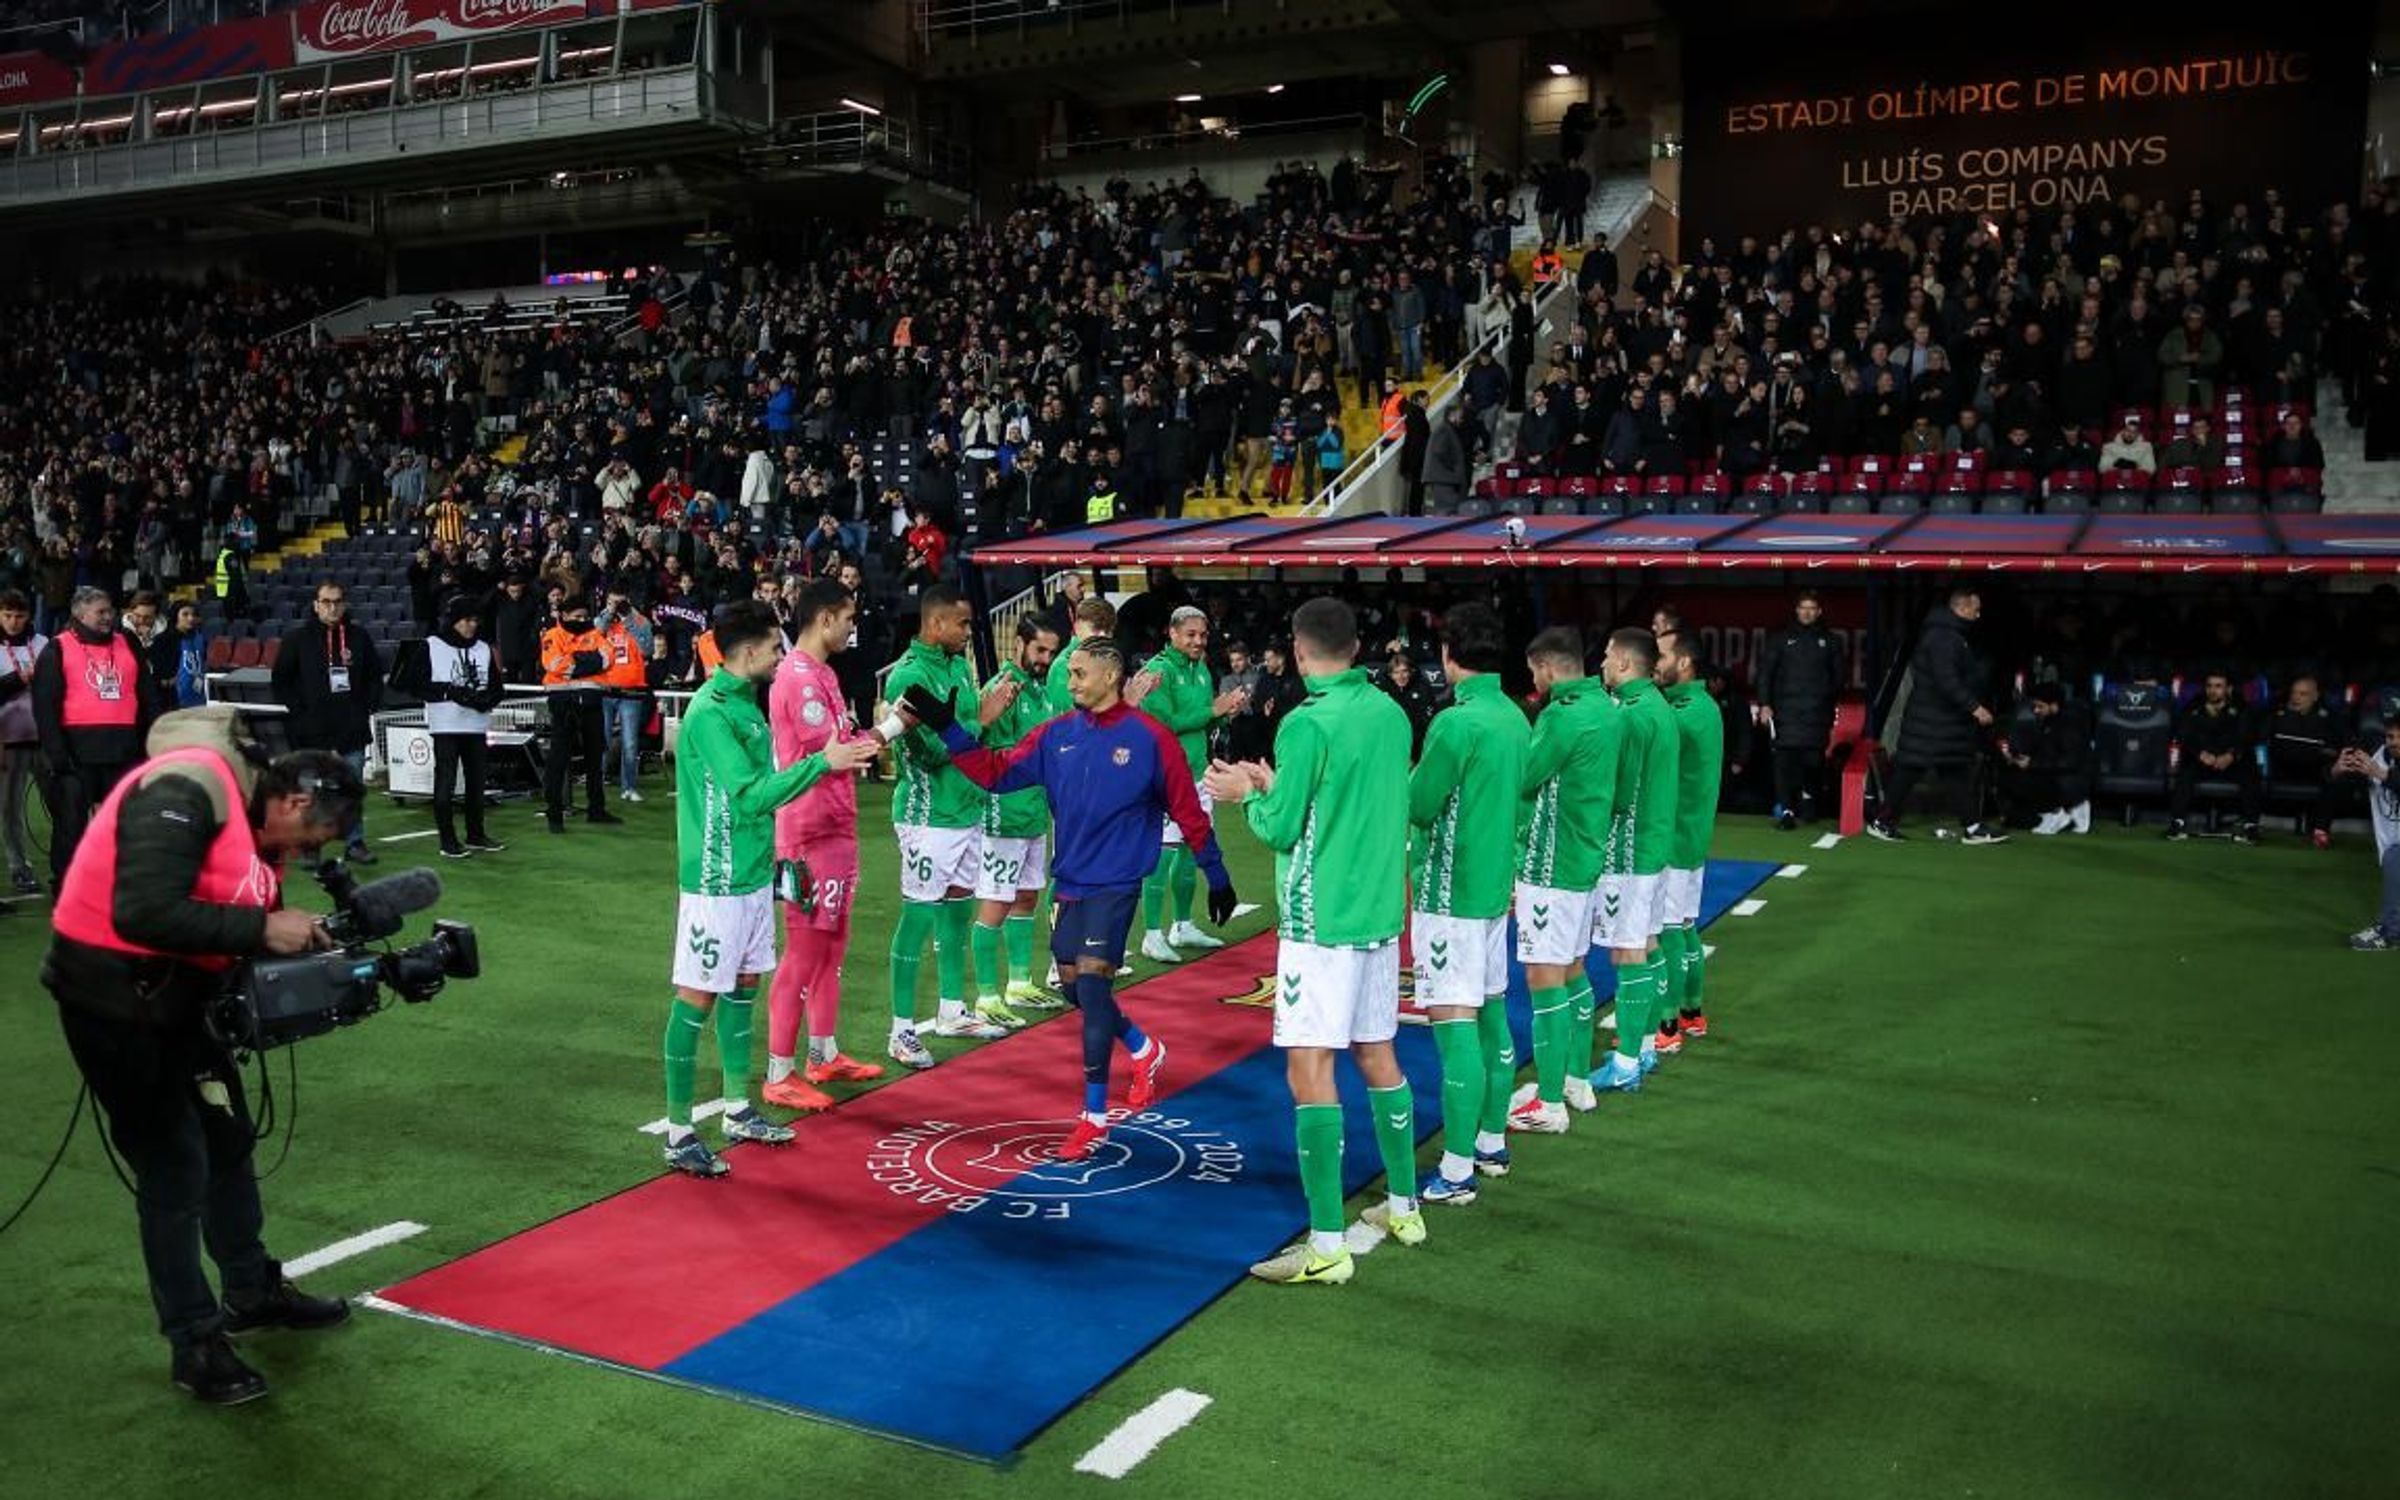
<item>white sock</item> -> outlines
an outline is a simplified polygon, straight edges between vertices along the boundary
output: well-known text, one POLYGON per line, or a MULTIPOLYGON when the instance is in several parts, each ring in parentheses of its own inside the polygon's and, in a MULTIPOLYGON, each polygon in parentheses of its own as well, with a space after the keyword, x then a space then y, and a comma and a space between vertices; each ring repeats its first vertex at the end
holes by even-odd
POLYGON ((1107 1123, 1107 1116, 1103 1113, 1096 1113, 1089 1111, 1081 1111, 1081 1118, 1097 1127, 1105 1127, 1107 1123))
POLYGON ((769 1085, 779 1083, 790 1077, 795 1071, 795 1057, 770 1055, 768 1059, 766 1080, 769 1085))
POLYGON ((938 1003, 937 1019, 942 1022, 949 1022, 960 1018, 964 1015, 965 1006, 962 1000, 950 998, 941 998, 938 1003))
POLYGON ((1645 1060, 1654 1054, 1656 1049, 1655 1040, 1655 1033, 1643 1038, 1640 1051, 1645 1060))
POLYGON ((1475 1141, 1475 1147, 1480 1152, 1496 1152, 1506 1148, 1506 1138, 1503 1133, 1496 1132, 1478 1131, 1475 1141))
POLYGON ((689 1126, 670 1123, 667 1129, 666 1144, 671 1147, 679 1146, 693 1138, 696 1132, 689 1126))
POLYGON ((1394 1218, 1416 1213, 1416 1199, 1412 1196, 1393 1194, 1387 1194, 1387 1206, 1389 1212, 1394 1218))
POLYGON ((831 1062, 838 1052, 835 1038, 811 1035, 807 1042, 807 1057, 810 1062, 819 1064, 831 1062))
POLYGON ((1309 1237, 1310 1247, 1321 1256, 1330 1257, 1340 1254, 1346 1249, 1346 1241, 1342 1232, 1318 1232, 1312 1231, 1309 1237))
POLYGON ((747 1097, 726 1096, 723 1100, 722 1117, 737 1116, 749 1110, 750 1106, 747 1097))
POLYGON ((895 1043, 913 1035, 915 1029, 913 1019, 896 1017, 892 1018, 890 1036, 895 1043))
POLYGON ((1440 1158, 1439 1171, 1442 1177, 1454 1183, 1468 1180, 1473 1172, 1472 1158, 1445 1150, 1440 1158))

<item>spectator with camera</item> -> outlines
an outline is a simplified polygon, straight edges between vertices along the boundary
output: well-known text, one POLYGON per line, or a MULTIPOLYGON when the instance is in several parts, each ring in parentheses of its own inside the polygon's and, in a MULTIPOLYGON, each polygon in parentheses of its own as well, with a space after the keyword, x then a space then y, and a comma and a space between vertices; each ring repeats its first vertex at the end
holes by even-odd
POLYGON ((2188 819, 2202 779, 2230 782, 2235 788, 2240 820, 2235 837, 2242 844, 2256 843, 2262 798, 2255 729, 2225 670, 2207 671, 2200 696, 2180 716, 2175 726, 2180 752, 2170 790, 2168 840, 2189 838, 2188 819))
POLYGON ((2393 769, 2400 761, 2400 720, 2385 723, 2382 744, 2371 751, 2356 746, 2344 749, 2335 761, 2336 776, 2359 776, 2368 783, 2370 814, 2381 878, 2381 903, 2377 921, 2350 937, 2350 946, 2357 951, 2386 951, 2400 946, 2400 787, 2394 784, 2393 769))
POLYGON ((300 1292, 262 1245, 263 1215, 252 1158, 255 1134, 236 1061, 207 1031, 202 1017, 235 966, 254 955, 302 953, 332 946, 317 917, 281 906, 278 867, 287 856, 310 855, 355 825, 365 790, 348 762, 328 749, 299 750, 265 763, 262 751, 238 739, 233 708, 205 708, 168 713, 149 731, 149 763, 102 798, 61 884, 42 981, 56 999, 67 1044, 132 1178, 144 1263, 160 1330, 170 1343, 174 1383, 205 1403, 232 1406, 267 1394, 265 1379, 235 1352, 227 1335, 268 1329, 315 1330, 345 1321, 346 1303, 300 1292), (222 1301, 200 1262, 204 1243, 219 1272, 222 1301))

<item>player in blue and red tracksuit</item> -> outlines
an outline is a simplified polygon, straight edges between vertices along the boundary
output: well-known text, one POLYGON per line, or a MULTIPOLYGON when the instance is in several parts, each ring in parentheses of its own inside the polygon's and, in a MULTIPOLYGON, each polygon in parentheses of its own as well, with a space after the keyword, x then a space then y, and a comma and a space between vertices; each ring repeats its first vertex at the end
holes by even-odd
POLYGON ((1166 818, 1180 829, 1208 883, 1210 916, 1219 926, 1230 919, 1237 900, 1211 825, 1197 797, 1191 769, 1177 739, 1164 725, 1121 701, 1125 661, 1115 641, 1098 636, 1080 642, 1069 667, 1070 692, 1077 711, 1049 720, 1012 748, 988 749, 956 721, 954 706, 915 686, 902 699, 906 710, 939 732, 959 772, 997 794, 1040 787, 1050 803, 1055 822, 1053 952, 1062 973, 1073 972, 1073 994, 1082 1013, 1085 1098, 1081 1118, 1055 1154, 1062 1160, 1082 1159, 1108 1134, 1107 1087, 1114 1045, 1122 1040, 1138 1067, 1125 1102, 1138 1111, 1153 1101, 1166 1055, 1164 1041, 1146 1036, 1125 1017, 1112 994, 1143 881, 1156 864, 1166 818))

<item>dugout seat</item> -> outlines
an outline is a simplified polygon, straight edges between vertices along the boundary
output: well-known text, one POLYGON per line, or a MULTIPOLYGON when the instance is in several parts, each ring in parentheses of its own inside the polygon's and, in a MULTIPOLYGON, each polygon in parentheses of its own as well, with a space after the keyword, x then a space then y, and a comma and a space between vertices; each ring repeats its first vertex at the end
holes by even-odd
POLYGON ((2171 754, 2173 723, 2169 692, 2162 683, 2139 682, 2119 685, 2105 695, 2095 719, 2095 789, 2099 795, 2122 799, 2123 821, 2130 827, 2137 814, 2137 803, 2164 798, 2172 768, 2171 754))

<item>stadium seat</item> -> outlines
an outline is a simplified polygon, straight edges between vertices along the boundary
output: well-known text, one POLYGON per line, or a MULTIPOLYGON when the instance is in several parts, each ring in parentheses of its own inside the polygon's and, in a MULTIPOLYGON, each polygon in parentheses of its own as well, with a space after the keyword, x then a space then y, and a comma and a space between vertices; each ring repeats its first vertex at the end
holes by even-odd
POLYGON ((1640 494, 1639 482, 1630 475, 1612 475, 1601 479, 1596 500, 1606 507, 1605 511, 1587 505, 1587 513, 1626 514, 1633 510, 1640 494))
POLYGON ((1777 498, 1773 494, 1746 492, 1735 497, 1726 508, 1726 513, 1731 514, 1757 517, 1775 514, 1778 508, 1777 498))
POLYGON ((1483 518, 1492 515, 1492 501, 1482 498, 1468 498, 1459 504, 1456 514, 1462 518, 1483 518))
POLYGON ((234 670, 245 670, 261 665, 261 643, 252 637, 234 641, 229 656, 229 667, 234 670))
POLYGON ((1554 493, 1541 499, 1538 504, 1538 514, 1571 516, 1581 514, 1583 501, 1573 495, 1562 493, 1554 493))
POLYGON ((2213 471, 2210 477, 2208 496, 2210 510, 2219 513, 2248 513, 2258 511, 2260 499, 2259 492, 2250 469, 2225 466, 2213 471))
POLYGON ((1732 479, 1720 472, 1711 471, 1695 478, 1688 487, 1687 495, 1707 501, 1706 514, 1724 510, 1733 490, 1732 479))
POLYGON ((1785 475, 1771 471, 1752 475, 1744 481, 1740 489, 1741 496, 1764 496, 1770 501, 1770 507, 1786 493, 1789 487, 1789 482, 1785 475))
POLYGON ((2152 509, 2159 514, 2186 515, 2195 515, 2203 512, 2204 504, 2202 496, 2196 488, 2181 489, 2161 489, 2153 498, 2152 509))
POLYGON ((258 666, 272 668, 278 660, 282 641, 280 635, 264 639, 258 643, 260 648, 258 666))
POLYGON ((1979 510, 1982 515, 2022 515, 2027 513, 2030 503, 2027 495, 2021 492, 1987 493, 1980 501, 1979 510))
POLYGON ((2167 690, 2157 683, 2131 683, 2116 688, 2105 697, 2095 718, 2095 789, 2102 795, 2124 799, 2124 822, 2131 824, 2138 800, 2155 800, 2165 794, 2171 769, 2172 718, 2167 690))
POLYGON ((204 658, 204 669, 211 672, 219 672, 229 669, 232 653, 232 642, 221 635, 209 641, 204 658))
POLYGON ((1783 511, 1799 513, 1820 513, 1824 511, 1826 498, 1832 486, 1828 476, 1821 471, 1798 474, 1792 477, 1784 496, 1783 511))
POLYGON ((1827 513, 1838 515, 1862 515, 1871 513, 1874 508, 1874 497, 1861 491, 1844 489, 1834 494, 1825 508, 1827 513))
POLYGON ((2324 505, 2323 496, 2304 493, 2289 493, 2275 495, 2269 502, 2270 512, 2280 515, 2316 514, 2322 512, 2324 505))
MULTIPOLYGON (((1977 508, 1976 497, 1969 493, 1944 488, 1932 496, 1926 508, 1930 514, 1956 516, 1974 514, 1977 508)), ((1890 513, 1889 502, 1893 497, 1887 497, 1886 513, 1890 513)))
POLYGON ((2040 503, 2041 513, 2052 515, 2088 515, 2092 509, 2092 496, 2087 492, 2064 492, 2045 496, 2040 503))

